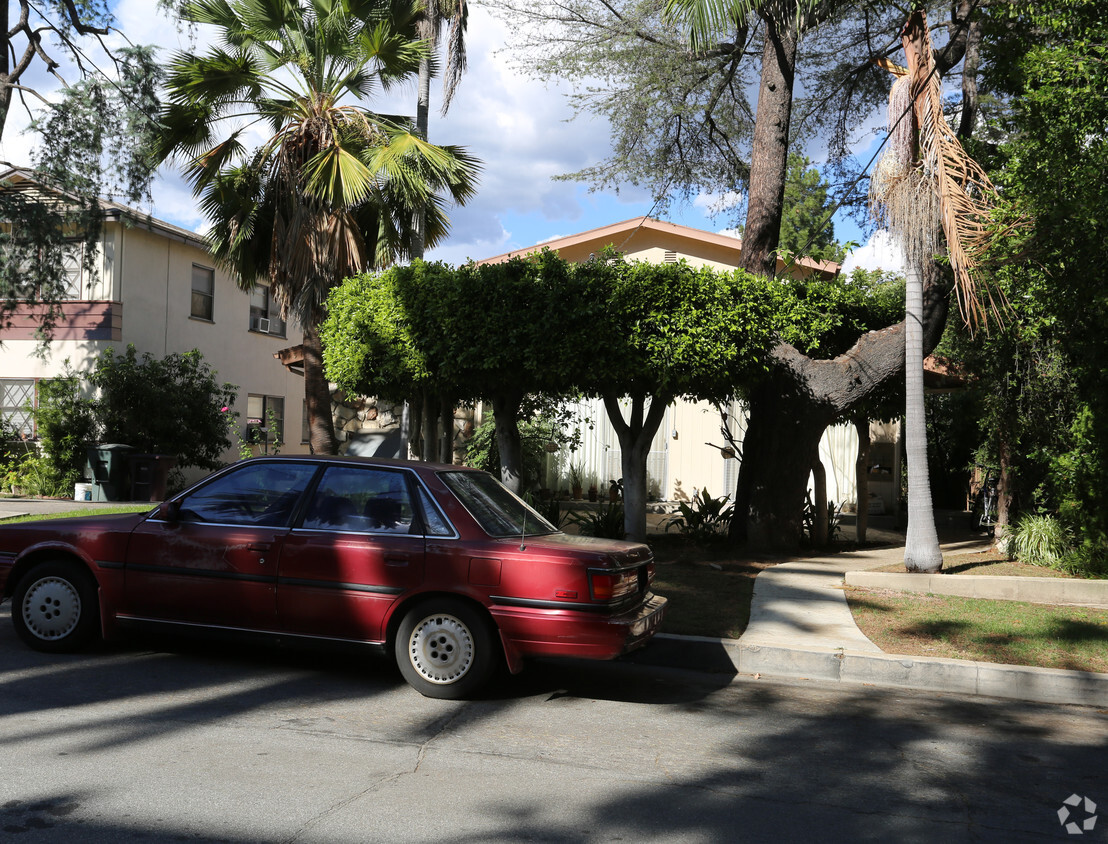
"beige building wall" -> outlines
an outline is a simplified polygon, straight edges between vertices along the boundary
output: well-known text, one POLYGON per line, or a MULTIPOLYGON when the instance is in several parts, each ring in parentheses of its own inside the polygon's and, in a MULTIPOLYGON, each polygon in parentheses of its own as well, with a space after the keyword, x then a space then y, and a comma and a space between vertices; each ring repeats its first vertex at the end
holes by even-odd
MULTIPOLYGON (((98 272, 82 278, 84 301, 112 304, 112 332, 89 331, 99 339, 72 336, 80 331, 65 325, 40 358, 37 341, 0 333, 0 379, 48 379, 62 374, 67 358, 75 371, 90 371, 102 352, 110 347, 120 354, 132 343, 140 354, 148 353, 157 358, 198 349, 217 374, 217 380, 237 385, 238 397, 232 410, 239 412, 238 430, 244 434, 249 394, 284 399, 285 443, 281 448, 287 452, 307 452, 307 445, 302 442, 303 379, 275 360, 275 352, 300 342, 298 327, 290 323, 285 337, 250 330, 250 295, 238 289, 230 275, 216 264, 196 234, 162 223, 128 225, 118 219, 109 219, 104 228, 98 272), (212 320, 191 316, 193 264, 215 271, 212 320)), ((240 457, 234 435, 231 448, 223 455, 229 463, 240 457)), ((204 473, 193 469, 188 474, 190 480, 204 473)))

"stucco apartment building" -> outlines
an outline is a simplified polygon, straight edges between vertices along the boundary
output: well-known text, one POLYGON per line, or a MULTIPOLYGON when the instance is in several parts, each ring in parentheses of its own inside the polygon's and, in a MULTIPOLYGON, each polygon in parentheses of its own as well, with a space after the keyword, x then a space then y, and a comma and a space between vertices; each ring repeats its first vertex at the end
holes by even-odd
MULTIPOLYGON (((104 223, 92 273, 86 271, 82 243, 76 240, 69 260, 69 292, 61 307, 66 319, 58 324, 43 358, 36 355, 35 321, 30 314, 15 313, 12 327, 0 331, 0 413, 21 432, 34 437, 34 421, 25 408, 37 401, 37 382, 61 375, 66 360, 76 372, 89 372, 107 347, 121 353, 129 344, 157 358, 198 349, 221 381, 238 385, 235 407, 244 436, 248 425, 275 418, 283 425, 285 451, 308 450, 302 442, 303 378, 274 357, 280 351, 300 341, 281 320, 265 285, 248 294, 238 289, 232 278, 212 258, 203 239, 195 233, 112 203, 104 203, 104 223)), ((0 184, 25 181, 25 175, 16 171, 0 174, 0 184)), ((239 457, 236 447, 227 452, 228 462, 239 457)))

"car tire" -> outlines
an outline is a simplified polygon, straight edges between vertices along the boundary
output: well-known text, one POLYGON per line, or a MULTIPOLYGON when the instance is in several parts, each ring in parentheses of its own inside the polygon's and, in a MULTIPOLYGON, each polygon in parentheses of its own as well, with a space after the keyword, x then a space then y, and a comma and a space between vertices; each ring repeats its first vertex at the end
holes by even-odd
POLYGON ((494 672, 500 655, 490 623, 474 608, 459 600, 444 598, 420 604, 408 611, 400 624, 395 642, 395 656, 401 672, 407 682, 423 695, 430 698, 456 700, 471 696, 487 682, 494 672))
POLYGON ((55 560, 35 564, 18 582, 13 593, 11 616, 16 633, 31 648, 46 652, 70 652, 78 650, 89 644, 97 636, 99 619, 98 590, 95 581, 86 569, 73 562, 55 560))

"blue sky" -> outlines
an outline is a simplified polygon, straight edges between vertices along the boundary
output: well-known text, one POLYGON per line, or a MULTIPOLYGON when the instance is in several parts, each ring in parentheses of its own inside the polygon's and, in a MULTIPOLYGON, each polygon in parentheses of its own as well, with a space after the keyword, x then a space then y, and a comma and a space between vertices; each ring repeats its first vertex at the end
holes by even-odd
MULTIPOLYGON (((646 193, 630 185, 617 194, 591 192, 584 185, 554 180, 558 174, 576 171, 605 157, 609 142, 607 123, 584 117, 570 120, 572 113, 564 95, 571 89, 559 81, 538 82, 516 72, 504 50, 508 31, 481 6, 472 6, 467 40, 468 66, 448 116, 438 116, 438 90, 433 90, 430 141, 461 145, 485 163, 478 193, 464 208, 451 209, 452 229, 450 239, 427 256, 455 263, 489 256, 649 213, 653 204, 646 193)), ((187 36, 177 32, 169 21, 152 13, 150 0, 119 0, 114 7, 121 27, 133 42, 158 44, 167 53, 190 47, 187 36)), ((187 186, 172 166, 164 166, 155 185, 153 215, 200 232, 206 225, 187 186)), ((723 230, 731 222, 726 214, 713 219, 706 211, 707 199, 696 204, 669 210, 664 219, 712 231, 723 230)), ((17 133, 15 124, 26 119, 16 106, 12 108, 12 124, 5 130, 0 157, 15 164, 27 164, 31 137, 17 133)), ((416 88, 411 83, 372 104, 377 110, 414 113, 416 88)), ((862 248, 855 257, 865 266, 890 268, 891 259, 880 248, 872 254, 862 248)), ((835 219, 837 239, 862 242, 866 239, 849 220, 835 219)))

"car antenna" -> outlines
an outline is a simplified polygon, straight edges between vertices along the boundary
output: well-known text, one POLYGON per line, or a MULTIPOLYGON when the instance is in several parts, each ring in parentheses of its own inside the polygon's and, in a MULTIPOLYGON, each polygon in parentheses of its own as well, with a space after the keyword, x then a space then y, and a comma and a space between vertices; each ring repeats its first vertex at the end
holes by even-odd
POLYGON ((526 550, 525 542, 526 520, 526 508, 523 513, 521 536, 521 541, 519 549, 521 552, 526 550))

